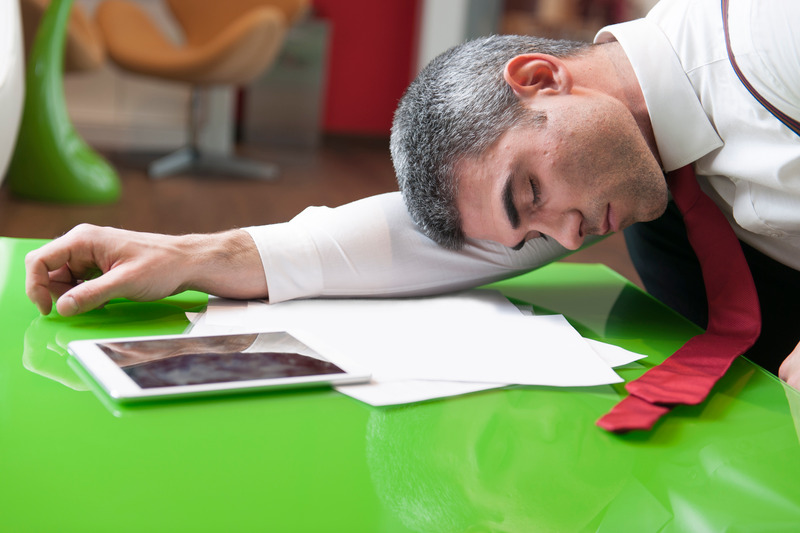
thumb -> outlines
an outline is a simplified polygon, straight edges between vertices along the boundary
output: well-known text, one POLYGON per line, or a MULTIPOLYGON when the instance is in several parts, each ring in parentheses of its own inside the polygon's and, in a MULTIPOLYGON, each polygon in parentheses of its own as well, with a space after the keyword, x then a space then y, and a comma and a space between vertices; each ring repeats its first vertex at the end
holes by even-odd
POLYGON ((112 270, 107 273, 94 279, 86 281, 77 285, 62 295, 56 302, 56 309, 61 316, 71 316, 89 311, 101 306, 113 298, 117 296, 117 285, 115 281, 116 276, 112 270))

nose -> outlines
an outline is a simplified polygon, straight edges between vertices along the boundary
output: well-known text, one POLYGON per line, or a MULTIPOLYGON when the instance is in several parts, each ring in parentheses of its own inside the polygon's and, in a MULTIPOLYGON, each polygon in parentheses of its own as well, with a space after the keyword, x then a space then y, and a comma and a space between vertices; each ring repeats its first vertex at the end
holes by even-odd
POLYGON ((570 250, 577 250, 582 246, 585 238, 585 232, 583 226, 583 217, 579 211, 571 210, 545 221, 539 221, 540 223, 536 225, 535 231, 541 234, 545 234, 551 237, 564 247, 570 250))

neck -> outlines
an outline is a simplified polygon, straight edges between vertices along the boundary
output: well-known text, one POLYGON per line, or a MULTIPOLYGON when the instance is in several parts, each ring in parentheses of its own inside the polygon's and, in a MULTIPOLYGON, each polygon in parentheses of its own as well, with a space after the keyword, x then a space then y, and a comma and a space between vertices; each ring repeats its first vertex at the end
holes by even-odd
POLYGON ((598 46, 594 46, 590 52, 575 59, 575 64, 572 71, 575 83, 603 92, 621 101, 631 113, 655 158, 661 163, 649 115, 641 88, 630 63, 621 46, 616 42, 610 42, 598 46))

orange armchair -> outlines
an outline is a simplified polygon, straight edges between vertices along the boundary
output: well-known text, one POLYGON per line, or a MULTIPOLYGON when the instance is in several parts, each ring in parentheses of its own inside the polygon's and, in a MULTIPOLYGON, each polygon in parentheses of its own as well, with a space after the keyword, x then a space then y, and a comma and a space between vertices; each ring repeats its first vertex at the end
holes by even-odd
POLYGON ((221 156, 202 153, 197 142, 200 123, 200 98, 202 89, 216 85, 243 85, 253 80, 271 66, 282 47, 287 29, 307 12, 310 0, 165 0, 184 36, 184 43, 173 43, 136 4, 128 0, 106 0, 96 9, 97 22, 104 39, 109 58, 121 68, 145 76, 191 84, 192 92, 187 146, 152 163, 149 169, 150 176, 156 178, 190 169, 208 170, 249 177, 271 178, 278 172, 275 166, 235 157, 230 153, 221 156))

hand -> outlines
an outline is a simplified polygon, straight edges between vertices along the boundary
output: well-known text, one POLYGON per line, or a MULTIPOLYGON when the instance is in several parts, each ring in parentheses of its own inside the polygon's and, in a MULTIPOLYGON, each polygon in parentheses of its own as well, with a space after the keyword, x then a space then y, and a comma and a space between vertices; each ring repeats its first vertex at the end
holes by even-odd
POLYGON ((798 344, 788 357, 784 360, 779 369, 779 378, 794 388, 800 390, 800 344, 798 344))
POLYGON ((138 301, 153 301, 190 288, 230 298, 267 297, 267 286, 259 254, 249 234, 240 230, 208 235, 173 236, 105 228, 84 224, 26 256, 26 293, 44 315, 49 313, 55 299, 57 311, 64 316, 70 316, 97 308, 113 298, 126 298, 138 301))

